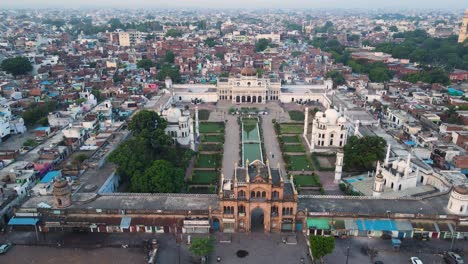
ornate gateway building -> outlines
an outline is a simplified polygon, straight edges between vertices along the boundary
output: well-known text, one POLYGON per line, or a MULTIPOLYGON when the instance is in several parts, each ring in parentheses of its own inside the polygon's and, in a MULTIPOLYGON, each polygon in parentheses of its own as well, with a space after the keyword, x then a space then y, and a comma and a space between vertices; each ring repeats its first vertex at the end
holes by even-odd
POLYGON ((240 75, 227 78, 218 78, 217 91, 219 100, 229 100, 233 103, 266 103, 267 100, 279 100, 279 98, 281 87, 281 83, 279 79, 271 78, 259 77, 255 68, 248 66, 243 68, 240 75))
MULTIPOLYGON (((247 166, 235 168, 233 181, 222 179, 222 187, 219 194, 220 198, 220 205, 219 210, 212 210, 212 215, 213 227, 224 232, 239 232, 262 231, 268 232, 273 231, 294 231, 296 222, 297 202, 298 195, 292 180, 285 179, 280 170, 271 168, 268 161, 264 164, 260 160, 256 160, 250 164, 248 160, 246 162, 247 166)), ((302 219, 297 221, 302 223, 302 219)), ((303 225, 299 225, 301 229, 303 225)))

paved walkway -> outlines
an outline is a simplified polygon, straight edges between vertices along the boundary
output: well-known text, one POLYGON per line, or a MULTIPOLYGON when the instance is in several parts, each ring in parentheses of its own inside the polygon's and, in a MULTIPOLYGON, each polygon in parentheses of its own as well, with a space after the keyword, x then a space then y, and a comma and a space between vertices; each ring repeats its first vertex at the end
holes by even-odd
POLYGON ((240 158, 239 155, 240 133, 240 129, 239 125, 237 121, 237 116, 230 115, 228 114, 223 115, 227 121, 225 129, 225 135, 224 150, 222 168, 222 172, 224 175, 225 179, 232 179, 234 174, 234 162, 238 162, 240 158))
POLYGON ((277 168, 278 161, 280 164, 280 168, 283 175, 286 173, 284 161, 282 157, 280 147, 274 128, 272 120, 277 114, 269 113, 271 114, 262 117, 262 126, 264 142, 265 150, 266 151, 265 155, 269 160, 270 166, 273 168, 277 168))

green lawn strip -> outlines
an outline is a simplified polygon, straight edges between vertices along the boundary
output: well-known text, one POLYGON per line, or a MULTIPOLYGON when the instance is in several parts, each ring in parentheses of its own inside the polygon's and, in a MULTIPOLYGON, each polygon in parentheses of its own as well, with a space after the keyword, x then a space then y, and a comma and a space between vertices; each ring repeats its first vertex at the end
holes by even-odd
POLYGON ((218 154, 198 154, 196 163, 196 167, 199 168, 212 168, 221 167, 222 157, 222 155, 218 154))
POLYGON ((211 135, 202 134, 201 137, 201 141, 204 142, 212 142, 223 143, 224 141, 224 135, 221 134, 211 135))
POLYGON ((287 144, 283 145, 283 151, 286 152, 305 152, 305 149, 303 145, 301 144, 287 144))
POLYGON ((193 173, 191 180, 191 183, 194 184, 216 184, 217 181, 218 183, 218 176, 219 178, 218 172, 214 171, 205 171, 195 170, 193 173))
POLYGON ((321 185, 319 177, 317 175, 313 174, 314 175, 294 175, 294 182, 296 186, 307 187, 319 187, 323 186, 321 185))
POLYGON ((209 144, 205 142, 201 144, 199 151, 222 151, 223 147, 223 144, 219 144, 217 143, 213 144, 209 144))
POLYGON ((284 136, 280 137, 283 142, 286 143, 301 143, 301 141, 299 137, 300 136, 284 136))
POLYGON ((313 166, 312 165, 309 161, 306 155, 302 155, 286 155, 284 156, 286 164, 288 165, 288 169, 291 171, 300 171, 304 170, 305 171, 309 171, 313 170, 313 166))
POLYGON ((303 125, 299 124, 280 124, 280 133, 283 134, 299 134, 303 133, 303 125))
POLYGON ((305 116, 304 112, 295 110, 293 110, 288 112, 291 119, 291 120, 298 121, 304 121, 305 117, 305 116))
POLYGON ((199 128, 200 133, 223 133, 224 131, 224 123, 220 122, 201 122, 199 128))
POLYGON ((204 121, 205 121, 209 119, 210 111, 205 109, 201 109, 200 111, 199 109, 199 120, 204 121))

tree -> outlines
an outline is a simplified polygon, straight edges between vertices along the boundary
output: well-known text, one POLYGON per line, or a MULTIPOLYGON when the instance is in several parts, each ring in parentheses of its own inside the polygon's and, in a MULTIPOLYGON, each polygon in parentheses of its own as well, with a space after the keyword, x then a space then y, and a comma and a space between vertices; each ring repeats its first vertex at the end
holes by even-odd
POLYGON ((378 68, 374 68, 370 70, 369 75, 369 79, 373 82, 380 82, 380 83, 388 81, 391 79, 391 76, 388 70, 384 67, 380 67, 378 68))
POLYGON ((215 55, 218 59, 223 60, 225 55, 223 52, 216 52, 215 55))
POLYGON ((13 75, 15 77, 19 75, 23 75, 33 70, 33 67, 29 60, 25 57, 23 57, 19 56, 19 57, 10 58, 3 60, 0 66, 2 70, 13 75))
POLYGON ((163 160, 157 160, 152 163, 150 167, 146 169, 144 173, 138 177, 133 177, 131 186, 133 191, 147 193, 145 192, 158 193, 179 193, 184 185, 184 170, 180 168, 175 168, 169 161, 163 160))
POLYGON ((164 62, 170 63, 174 63, 175 59, 175 54, 171 51, 167 51, 165 54, 164 58, 164 62))
POLYGON ((314 236, 310 236, 310 246, 314 259, 318 259, 322 260, 323 257, 333 252, 333 250, 335 246, 335 242, 334 237, 314 236))
POLYGON ((169 64, 164 64, 157 74, 157 79, 160 81, 164 81, 167 76, 168 76, 172 79, 173 83, 180 83, 181 79, 179 70, 177 69, 175 65, 169 64))
POLYGON ((172 37, 177 38, 175 37, 180 37, 182 36, 182 32, 176 29, 171 29, 167 30, 167 31, 165 35, 167 37, 172 37))
POLYGON ((345 79, 344 78, 340 72, 334 70, 334 71, 327 72, 326 76, 327 78, 331 78, 333 81, 333 85, 335 88, 339 85, 342 85, 346 83, 345 79))
POLYGON ((208 46, 209 47, 214 47, 217 43, 215 39, 213 38, 208 38, 204 40, 204 44, 208 46))
POLYGON ((214 247, 213 242, 213 240, 209 237, 195 237, 197 238, 193 238, 192 243, 190 247, 190 251, 195 255, 200 257, 203 256, 207 256, 212 252, 214 247))
POLYGON ((301 55, 302 53, 299 51, 293 51, 291 54, 292 57, 297 57, 301 55))
POLYGON ((152 60, 144 58, 144 59, 141 60, 137 62, 137 66, 138 68, 142 68, 146 70, 147 71, 149 71, 151 67, 154 67, 155 65, 155 64, 152 60))
POLYGON ((367 136, 360 138, 353 136, 348 139, 348 143, 344 147, 344 162, 345 170, 369 171, 373 169, 376 161, 383 160, 385 152, 386 143, 384 139, 380 137, 374 136, 367 136))
POLYGON ((374 31, 380 32, 381 30, 382 32, 382 27, 380 26, 376 26, 375 28, 374 26, 374 31))
POLYGON ((270 44, 270 41, 268 39, 262 38, 258 40, 255 45, 255 51, 257 52, 261 52, 265 50, 270 44))
POLYGON ((398 28, 395 26, 390 26, 389 29, 390 32, 398 32, 398 28))

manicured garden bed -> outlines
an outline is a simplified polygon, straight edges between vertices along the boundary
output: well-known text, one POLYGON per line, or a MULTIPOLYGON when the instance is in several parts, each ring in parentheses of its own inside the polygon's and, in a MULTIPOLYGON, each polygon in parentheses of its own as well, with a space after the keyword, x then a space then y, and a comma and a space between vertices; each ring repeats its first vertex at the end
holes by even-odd
POLYGON ((301 143, 301 141, 299 137, 299 136, 295 135, 297 136, 284 136, 280 137, 283 142, 286 143, 301 143))
POLYGON ((285 155, 284 158, 289 170, 292 171, 300 171, 304 170, 305 171, 309 171, 313 170, 313 166, 312 165, 307 158, 308 157, 304 154, 305 155, 285 155))
POLYGON ((296 186, 307 187, 321 187, 321 185, 320 180, 318 176, 314 174, 310 175, 294 175, 294 182, 296 186))
POLYGON ((222 155, 220 154, 199 154, 197 157, 196 167, 199 168, 212 168, 221 167, 221 163, 222 159, 221 160, 222 155))
POLYGON ((201 135, 201 141, 208 142, 216 142, 220 143, 224 142, 224 135, 220 134, 216 135, 201 135))
POLYGON ((280 134, 299 134, 303 133, 303 125, 301 124, 280 124, 280 134))
POLYGON ((203 110, 199 110, 199 120, 204 121, 208 120, 209 119, 210 111, 205 109, 201 109, 203 110))
POLYGON ((214 171, 196 171, 198 170, 194 171, 191 179, 191 183, 194 184, 216 184, 218 181, 218 176, 219 178, 218 172, 214 171))
POLYGON ((220 144, 210 144, 202 143, 202 145, 200 147, 200 151, 220 151, 222 150, 222 146, 224 145, 220 144))
POLYGON ((200 133, 223 133, 224 131, 224 123, 220 122, 201 122, 199 128, 200 133))
POLYGON ((286 152, 304 152, 305 150, 304 146, 301 144, 287 144, 283 145, 283 151, 286 152))
POLYGON ((293 110, 288 112, 291 119, 291 120, 298 121, 304 121, 305 117, 304 112, 295 110, 293 110))

